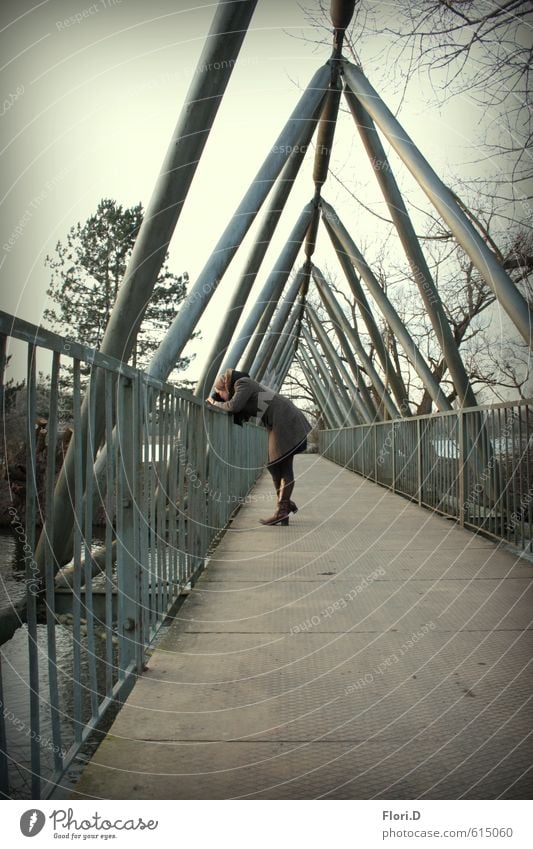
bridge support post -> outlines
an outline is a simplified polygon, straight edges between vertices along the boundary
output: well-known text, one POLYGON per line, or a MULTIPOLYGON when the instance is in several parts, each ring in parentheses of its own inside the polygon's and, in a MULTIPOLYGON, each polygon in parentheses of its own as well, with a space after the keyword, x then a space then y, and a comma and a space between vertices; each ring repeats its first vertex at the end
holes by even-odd
MULTIPOLYGON (((141 409, 138 390, 131 379, 119 376, 117 387, 117 436, 116 441, 118 458, 117 469, 117 567, 118 611, 118 642, 120 675, 124 680, 131 671, 141 672, 139 652, 142 633, 142 607, 140 603, 141 569, 149 566, 140 563, 138 512, 140 500, 139 483, 140 451, 138 425, 134 428, 133 423, 138 422, 141 409)), ((156 590, 152 583, 152 593, 156 590)))

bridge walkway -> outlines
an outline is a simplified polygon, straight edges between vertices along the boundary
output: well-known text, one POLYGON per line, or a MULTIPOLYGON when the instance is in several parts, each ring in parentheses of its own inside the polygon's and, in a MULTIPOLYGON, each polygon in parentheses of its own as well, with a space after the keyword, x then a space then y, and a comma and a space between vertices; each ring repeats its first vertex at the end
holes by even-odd
POLYGON ((265 473, 216 549, 204 573, 148 661, 148 665, 76 787, 74 798, 139 799, 490 798, 529 798, 531 794, 531 688, 533 564, 495 544, 314 454, 296 457, 298 513, 287 527, 262 527, 257 520, 272 511, 271 482, 265 473))

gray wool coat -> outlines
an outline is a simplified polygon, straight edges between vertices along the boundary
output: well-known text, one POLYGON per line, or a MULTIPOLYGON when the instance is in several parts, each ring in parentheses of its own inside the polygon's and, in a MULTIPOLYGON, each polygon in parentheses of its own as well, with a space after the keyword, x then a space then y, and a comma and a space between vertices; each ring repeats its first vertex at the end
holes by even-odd
POLYGON ((238 413, 253 402, 257 404, 257 415, 265 426, 268 432, 268 464, 272 463, 293 452, 303 441, 311 429, 311 426, 302 412, 288 399, 248 377, 242 377, 235 382, 234 395, 228 402, 216 402, 217 407, 230 413, 238 413))

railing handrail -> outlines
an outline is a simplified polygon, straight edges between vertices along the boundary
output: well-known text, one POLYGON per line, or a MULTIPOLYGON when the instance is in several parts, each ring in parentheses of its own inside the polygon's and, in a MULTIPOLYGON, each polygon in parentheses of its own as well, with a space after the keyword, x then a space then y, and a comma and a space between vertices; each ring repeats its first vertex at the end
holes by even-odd
POLYGON ((522 407, 533 406, 533 396, 532 398, 513 401, 499 402, 491 404, 478 405, 469 407, 460 407, 447 411, 439 411, 427 414, 419 414, 406 417, 400 417, 356 425, 348 425, 344 427, 332 428, 322 428, 321 431, 325 433, 346 430, 353 430, 377 426, 384 426, 396 423, 400 423, 431 419, 443 418, 463 413, 474 412, 485 410, 507 409, 511 407, 522 407))
POLYGON ((512 545, 520 551, 533 550, 533 485, 530 478, 533 465, 533 401, 522 399, 367 424, 322 430, 320 434, 320 451, 327 458, 393 491, 416 501, 420 505, 459 521, 461 525, 512 545))
POLYGON ((96 349, 78 342, 69 340, 52 331, 11 315, 4 311, 0 310, 0 335, 9 336, 32 345, 61 354, 89 365, 93 365, 123 377, 135 378, 140 375, 145 383, 154 389, 171 393, 198 405, 202 404, 204 400, 194 394, 189 390, 178 387, 166 381, 162 381, 151 376, 141 369, 129 365, 110 355, 104 354, 96 349), (68 349, 64 346, 68 343, 68 349))

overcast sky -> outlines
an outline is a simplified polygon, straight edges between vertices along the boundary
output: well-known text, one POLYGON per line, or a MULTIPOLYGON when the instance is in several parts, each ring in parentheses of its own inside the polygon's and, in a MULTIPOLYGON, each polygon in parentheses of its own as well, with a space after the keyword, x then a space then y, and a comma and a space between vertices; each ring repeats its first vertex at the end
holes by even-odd
MULTIPOLYGON (((147 204, 217 4, 177 0, 100 0, 92 4, 81 0, 3 1, 0 35, 2 66, 2 208, 0 259, 2 287, 1 308, 37 324, 41 320, 49 281, 44 259, 65 236, 70 226, 89 217, 103 196, 127 205, 147 204)), ((329 50, 304 40, 315 36, 296 0, 260 0, 171 246, 169 267, 177 274, 187 271, 193 282, 312 74, 329 56, 329 50)), ((427 109, 427 96, 422 79, 419 88, 411 89, 401 115, 402 122, 434 167, 444 176, 459 174, 483 116, 465 97, 440 111, 427 109)), ((350 117, 341 115, 332 165, 357 178, 366 202, 380 204, 350 117)), ((196 344, 197 360, 188 376, 196 377, 209 350, 214 325, 219 319, 246 256, 248 240, 239 258, 233 262, 202 320, 203 341, 196 344)), ((256 286, 260 288, 301 208, 312 196, 311 159, 300 175, 256 286)), ((374 221, 362 221, 360 208, 347 205, 346 194, 330 179, 323 195, 341 210, 364 243, 373 233, 374 221)), ((317 247, 316 264, 328 263, 330 257, 322 240, 317 247)), ((394 109, 397 84, 381 94, 394 109)), ((396 3, 380 4, 383 16, 395 14, 396 3)), ((372 81, 372 62, 364 66, 372 81)), ((371 58, 373 45, 365 44, 365 51, 371 58)))

